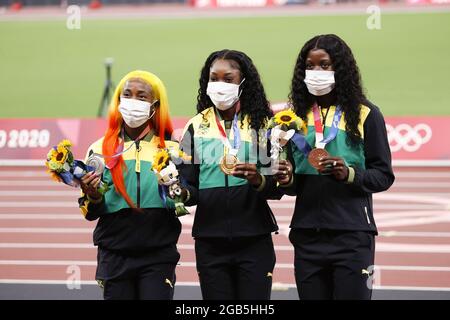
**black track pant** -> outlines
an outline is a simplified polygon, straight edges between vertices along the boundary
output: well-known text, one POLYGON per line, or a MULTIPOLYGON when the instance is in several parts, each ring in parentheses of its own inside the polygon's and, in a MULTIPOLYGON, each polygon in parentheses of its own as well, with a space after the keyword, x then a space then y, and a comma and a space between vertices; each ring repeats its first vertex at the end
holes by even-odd
POLYGON ((295 276, 299 298, 303 300, 344 299, 351 299, 370 300, 372 292, 371 288, 372 280, 371 270, 373 270, 375 247, 374 234, 369 232, 304 229, 292 229, 289 238, 295 249, 295 276))
POLYGON ((208 300, 270 300, 272 281, 272 274, 275 263, 275 254, 272 239, 270 234, 261 236, 247 237, 229 239, 225 238, 197 238, 195 242, 196 259, 197 267, 203 299, 208 300))
POLYGON ((133 252, 113 251, 102 248, 98 248, 98 262, 96 278, 103 290, 103 295, 105 300, 127 300, 131 299, 152 300, 169 300, 173 299, 175 280, 175 268, 180 256, 175 245, 170 245, 165 247, 144 251, 146 252, 133 252))

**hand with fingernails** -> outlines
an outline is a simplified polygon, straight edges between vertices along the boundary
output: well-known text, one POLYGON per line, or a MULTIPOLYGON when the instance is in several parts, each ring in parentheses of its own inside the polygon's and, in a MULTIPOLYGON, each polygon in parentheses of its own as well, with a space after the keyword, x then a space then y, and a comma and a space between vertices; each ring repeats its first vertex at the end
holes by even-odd
POLYGON ((329 157, 324 157, 320 159, 319 165, 322 167, 318 170, 320 174, 325 174, 329 175, 331 174, 337 180, 343 181, 347 179, 349 174, 349 169, 346 165, 343 159, 338 157, 334 157, 328 156, 329 157))
POLYGON ((98 187, 101 181, 101 175, 94 172, 95 171, 90 171, 92 172, 89 172, 81 178, 80 183, 81 188, 84 194, 88 195, 91 199, 100 199, 103 195, 98 191, 98 187))
POLYGON ((262 180, 261 174, 257 171, 257 169, 256 164, 244 163, 238 163, 234 168, 230 175, 232 175, 239 178, 245 179, 252 185, 257 187, 261 184, 262 180))
POLYGON ((291 163, 287 160, 280 160, 277 167, 275 169, 273 173, 274 173, 275 178, 280 185, 288 184, 291 180, 293 173, 293 167, 291 163))

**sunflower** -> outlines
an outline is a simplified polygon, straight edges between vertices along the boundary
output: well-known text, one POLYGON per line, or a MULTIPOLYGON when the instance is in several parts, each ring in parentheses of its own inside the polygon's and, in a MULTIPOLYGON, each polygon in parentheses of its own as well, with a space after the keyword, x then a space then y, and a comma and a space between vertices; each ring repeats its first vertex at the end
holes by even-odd
POLYGON ((69 155, 69 151, 66 147, 62 146, 58 146, 56 152, 54 153, 53 154, 51 159, 52 161, 60 164, 64 164, 67 160, 69 155))
POLYGON ((72 145, 71 141, 66 139, 62 140, 58 145, 59 146, 65 147, 69 147, 69 149, 72 145))
POLYGON ((162 149, 154 156, 154 160, 152 165, 152 169, 158 171, 156 172, 161 172, 166 166, 168 163, 169 158, 169 154, 166 149, 162 149))
POLYGON ((56 160, 58 153, 56 146, 49 151, 49 152, 47 156, 47 160, 45 164, 50 171, 58 171, 62 170, 63 165, 57 161, 56 160))
POLYGON ((45 164, 50 171, 62 172, 64 169, 65 164, 68 162, 73 161, 71 153, 69 149, 68 148, 61 145, 57 145, 59 146, 54 147, 48 152, 47 156, 47 160, 45 164))
POLYGON ((292 109, 287 109, 289 110, 284 110, 279 112, 275 114, 274 118, 275 122, 279 125, 284 125, 289 126, 292 122, 296 121, 298 117, 292 109))
POLYGON ((306 134, 308 130, 307 127, 306 122, 304 121, 299 117, 297 117, 296 121, 295 119, 296 129, 298 130, 302 130, 304 135, 305 134, 306 134))

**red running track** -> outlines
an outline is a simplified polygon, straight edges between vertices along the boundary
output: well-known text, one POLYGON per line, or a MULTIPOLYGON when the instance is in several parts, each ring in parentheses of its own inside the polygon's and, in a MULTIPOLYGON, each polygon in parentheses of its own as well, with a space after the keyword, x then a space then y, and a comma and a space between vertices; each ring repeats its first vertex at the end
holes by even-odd
MULTIPOLYGON (((41 167, 0 167, 0 283, 66 283, 74 271, 79 272, 82 283, 93 283, 96 265, 96 250, 92 245, 92 233, 95 223, 84 220, 77 206, 78 191, 52 181, 41 167)), ((376 263, 374 281, 376 288, 386 289, 425 290, 441 290, 450 291, 450 168, 396 168, 397 181, 389 191, 374 196, 374 211, 380 235, 377 239, 376 263)), ((295 286, 293 264, 293 250, 287 237, 295 199, 291 197, 285 197, 280 201, 270 201, 280 227, 280 233, 273 236, 277 255, 277 264, 273 274, 275 291, 295 286)), ((198 280, 195 268, 195 258, 190 230, 192 226, 193 215, 181 217, 184 229, 179 242, 181 261, 177 269, 177 285, 198 285, 198 280)))

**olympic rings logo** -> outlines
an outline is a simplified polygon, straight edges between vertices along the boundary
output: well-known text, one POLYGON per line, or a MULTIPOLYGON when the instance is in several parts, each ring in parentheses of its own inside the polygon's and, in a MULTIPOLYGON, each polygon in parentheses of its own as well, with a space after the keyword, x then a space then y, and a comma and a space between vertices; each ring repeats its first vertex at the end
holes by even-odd
POLYGON ((386 124, 387 131, 389 144, 392 152, 396 152, 402 149, 408 152, 413 152, 417 151, 420 147, 430 141, 432 134, 432 130, 429 125, 422 123, 415 125, 414 127, 408 124, 403 123, 396 126, 395 127, 389 124, 386 124))

